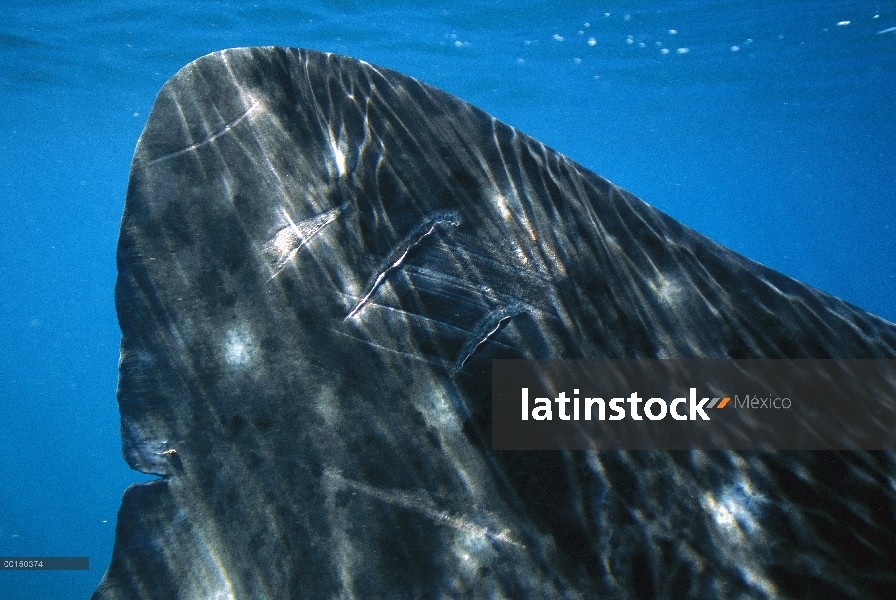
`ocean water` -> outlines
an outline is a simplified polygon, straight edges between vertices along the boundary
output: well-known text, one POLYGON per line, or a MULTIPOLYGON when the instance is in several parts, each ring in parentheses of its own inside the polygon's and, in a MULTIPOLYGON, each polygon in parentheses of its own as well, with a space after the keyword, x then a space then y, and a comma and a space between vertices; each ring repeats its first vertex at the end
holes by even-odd
POLYGON ((536 2, 412 3, 137 2, 95 3, 4 1, 0 13, 0 402, 0 556, 90 556, 89 572, 0 572, 0 598, 87 598, 99 581, 111 557, 116 514, 124 487, 149 478, 129 470, 121 457, 115 392, 119 334, 114 310, 115 248, 132 152, 159 87, 183 65, 211 51, 235 46, 286 45, 342 53, 408 74, 457 95, 549 145, 704 234, 760 262, 895 322, 896 316, 896 2, 536 2))

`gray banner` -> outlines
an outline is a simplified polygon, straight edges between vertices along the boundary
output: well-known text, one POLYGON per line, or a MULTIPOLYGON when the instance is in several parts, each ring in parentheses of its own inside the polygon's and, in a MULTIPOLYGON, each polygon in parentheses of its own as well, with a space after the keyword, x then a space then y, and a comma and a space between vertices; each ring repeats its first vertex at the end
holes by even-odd
POLYGON ((667 450, 699 449, 708 450, 896 450, 896 360, 749 360, 707 359, 699 360, 493 360, 493 450, 637 450, 644 449, 667 450))
POLYGON ((89 557, 0 557, 0 570, 89 570, 89 557))

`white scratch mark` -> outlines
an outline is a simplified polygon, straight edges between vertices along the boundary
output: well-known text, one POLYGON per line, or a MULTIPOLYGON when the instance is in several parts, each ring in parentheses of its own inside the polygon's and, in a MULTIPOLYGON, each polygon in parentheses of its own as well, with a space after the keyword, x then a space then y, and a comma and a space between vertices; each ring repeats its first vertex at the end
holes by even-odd
POLYGON ((430 501, 421 496, 402 491, 390 491, 377 488, 355 481, 344 478, 341 474, 334 470, 327 470, 325 476, 339 483, 343 487, 357 491, 378 499, 389 504, 397 505, 417 512, 435 521, 470 535, 512 545, 521 548, 525 546, 509 537, 509 531, 505 530, 497 533, 485 527, 435 508, 430 501))
POLYGON ((342 212, 342 206, 340 206, 305 220, 295 223, 286 211, 282 209, 282 214, 288 225, 277 232, 273 238, 263 248, 263 253, 272 265, 273 273, 270 279, 276 277, 289 261, 293 258, 300 248, 307 244, 309 240, 335 219, 342 212))

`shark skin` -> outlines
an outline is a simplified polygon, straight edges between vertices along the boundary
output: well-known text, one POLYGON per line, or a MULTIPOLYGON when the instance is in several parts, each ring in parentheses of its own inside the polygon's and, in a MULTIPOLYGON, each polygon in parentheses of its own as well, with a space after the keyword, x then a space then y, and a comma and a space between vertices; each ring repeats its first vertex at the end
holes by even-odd
POLYGON ((890 452, 494 452, 490 441, 491 359, 509 358, 896 358, 896 326, 722 247, 556 152, 463 101, 409 77, 350 58, 306 50, 268 47, 224 50, 189 63, 162 87, 134 154, 120 236, 115 297, 122 334, 118 396, 124 457, 132 468, 161 478, 124 492, 111 564, 93 598, 831 598, 887 598, 896 590, 896 462, 890 452))

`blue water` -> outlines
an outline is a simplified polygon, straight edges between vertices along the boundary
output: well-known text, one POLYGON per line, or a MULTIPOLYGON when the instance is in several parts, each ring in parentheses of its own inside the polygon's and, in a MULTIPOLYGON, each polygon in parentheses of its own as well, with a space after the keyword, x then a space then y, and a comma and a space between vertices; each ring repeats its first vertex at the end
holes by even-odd
POLYGON ((0 555, 89 555, 90 572, 0 572, 0 598, 87 598, 108 566, 121 493, 128 484, 148 478, 129 470, 121 458, 115 392, 119 334, 114 310, 115 248, 131 155, 159 87, 182 66, 205 53, 232 46, 288 45, 342 53, 406 73, 455 94, 551 146, 710 237, 754 259, 896 322, 896 2, 877 2, 729 2, 426 2, 302 2, 139 2, 93 3, 4 0, 0 13, 0 481, 0 555))

